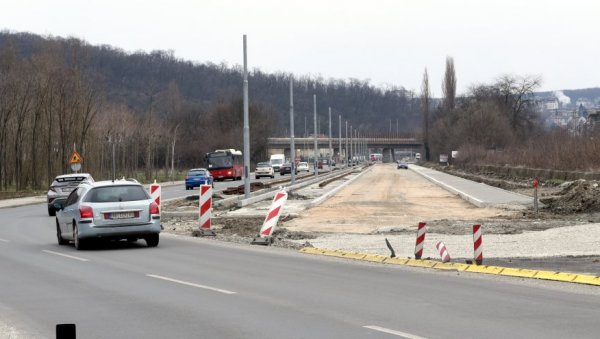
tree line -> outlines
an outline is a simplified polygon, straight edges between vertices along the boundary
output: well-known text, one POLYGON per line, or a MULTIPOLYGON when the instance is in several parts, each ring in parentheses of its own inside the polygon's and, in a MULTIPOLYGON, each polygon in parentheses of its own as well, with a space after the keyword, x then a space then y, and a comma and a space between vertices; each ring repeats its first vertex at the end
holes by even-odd
MULTIPOLYGON (((70 172, 68 161, 71 152, 76 149, 84 158, 83 169, 98 179, 112 179, 113 149, 117 177, 134 177, 149 180, 161 174, 168 176, 173 164, 179 169, 204 165, 204 153, 221 148, 242 148, 242 99, 238 96, 220 97, 213 103, 194 104, 186 101, 181 94, 178 86, 173 80, 164 88, 150 86, 148 91, 137 94, 150 104, 142 111, 124 103, 110 100, 104 75, 89 67, 89 50, 81 40, 73 39, 59 43, 46 45, 32 54, 25 54, 9 42, 0 47, 0 190, 44 189, 56 175, 70 172)), ((271 124, 255 123, 251 125, 252 158, 262 158, 266 153, 266 139, 271 133, 271 124)), ((276 121, 272 107, 258 103, 251 103, 250 112, 257 122, 276 121)))
POLYGON ((440 154, 450 155, 453 150, 459 151, 459 156, 454 162, 458 164, 491 164, 569 170, 598 170, 600 163, 600 140, 597 135, 600 129, 590 125, 586 128, 576 132, 563 129, 548 129, 544 125, 535 102, 535 92, 543 82, 539 76, 501 75, 490 83, 472 85, 467 92, 460 96, 456 97, 456 86, 457 78, 453 58, 448 57, 442 83, 443 97, 437 105, 431 103, 428 71, 424 72, 420 96, 423 138, 426 160, 437 162, 440 154))

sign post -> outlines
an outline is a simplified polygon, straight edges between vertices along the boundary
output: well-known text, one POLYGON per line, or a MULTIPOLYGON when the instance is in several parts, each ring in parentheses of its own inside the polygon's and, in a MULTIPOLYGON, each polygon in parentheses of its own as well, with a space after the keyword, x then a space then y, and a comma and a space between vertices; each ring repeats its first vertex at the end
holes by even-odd
POLYGON ((538 214, 538 190, 539 182, 537 178, 535 178, 533 179, 534 197, 534 205, 535 213, 538 214))
POLYGON ((81 156, 77 151, 73 151, 69 159, 69 163, 71 167, 72 171, 74 171, 76 174, 80 169, 81 171, 81 163, 83 162, 83 158, 81 156))

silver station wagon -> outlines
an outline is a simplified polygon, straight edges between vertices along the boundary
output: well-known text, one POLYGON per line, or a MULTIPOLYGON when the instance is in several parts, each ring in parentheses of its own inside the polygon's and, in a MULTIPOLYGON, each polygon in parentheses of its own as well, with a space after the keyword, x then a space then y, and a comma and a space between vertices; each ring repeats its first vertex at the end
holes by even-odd
POLYGON ((82 183, 70 194, 65 203, 55 203, 57 240, 60 245, 66 244, 71 240, 77 250, 83 249, 88 242, 95 239, 103 239, 136 241, 143 238, 149 247, 154 247, 158 245, 161 228, 159 207, 151 198, 147 191, 141 184, 125 180, 118 180, 114 181, 88 182, 82 183))

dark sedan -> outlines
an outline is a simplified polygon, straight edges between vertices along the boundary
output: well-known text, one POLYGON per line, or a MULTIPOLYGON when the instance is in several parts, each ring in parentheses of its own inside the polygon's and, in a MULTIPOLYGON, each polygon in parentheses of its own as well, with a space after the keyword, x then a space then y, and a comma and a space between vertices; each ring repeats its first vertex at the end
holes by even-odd
MULTIPOLYGON (((285 163, 281 165, 280 170, 280 175, 291 174, 292 166, 290 163, 285 163)), ((295 169, 295 174, 297 174, 297 169, 295 169)))

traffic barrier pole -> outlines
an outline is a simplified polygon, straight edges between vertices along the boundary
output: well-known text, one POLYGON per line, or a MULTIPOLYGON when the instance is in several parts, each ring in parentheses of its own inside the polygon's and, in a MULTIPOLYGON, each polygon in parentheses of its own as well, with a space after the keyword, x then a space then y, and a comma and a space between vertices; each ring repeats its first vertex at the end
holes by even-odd
POLYGON ((415 250, 415 259, 421 259, 422 255, 426 232, 426 223, 424 222, 419 222, 418 226, 416 243, 415 250))
POLYGON ((162 210, 161 205, 161 187, 155 180, 153 184, 150 185, 150 192, 152 200, 157 204, 159 209, 159 214, 162 210))
POLYGON ((475 262, 477 265, 481 265, 483 260, 483 256, 482 249, 483 249, 482 242, 482 234, 481 225, 473 225, 473 231, 474 253, 474 258, 475 262))
POLYGON ((281 210, 287 200, 288 195, 285 190, 280 190, 275 196, 262 226, 259 234, 252 242, 252 244, 263 245, 268 245, 273 242, 271 237, 279 219, 281 212, 281 210))
POLYGON ((443 263, 449 262, 451 258, 443 242, 442 243, 441 241, 436 244, 436 249, 439 251, 440 255, 441 258, 443 263))
POLYGON ((212 223, 212 189, 211 185, 201 185, 199 190, 200 194, 199 199, 199 218, 200 236, 216 236, 215 232, 211 229, 212 223))

